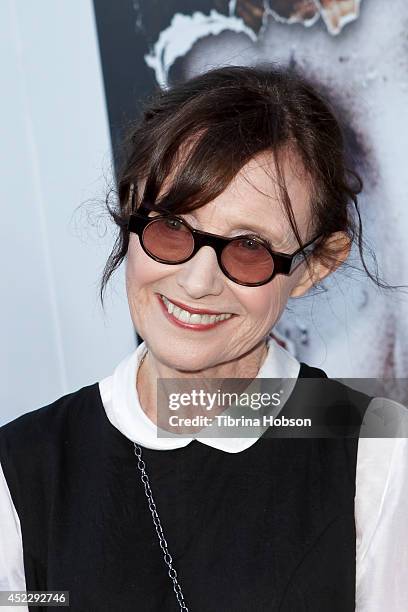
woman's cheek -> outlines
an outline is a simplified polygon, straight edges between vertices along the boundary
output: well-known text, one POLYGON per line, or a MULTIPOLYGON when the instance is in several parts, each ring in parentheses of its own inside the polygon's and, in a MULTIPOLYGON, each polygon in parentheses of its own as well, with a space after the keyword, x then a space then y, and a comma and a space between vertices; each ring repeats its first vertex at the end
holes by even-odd
POLYGON ((252 294, 248 293, 245 300, 247 312, 252 313, 254 319, 262 320, 266 321, 267 325, 273 326, 283 311, 287 303, 290 292, 290 288, 284 278, 281 278, 277 276, 268 284, 257 288, 252 294))
POLYGON ((155 282, 156 280, 160 279, 164 271, 162 265, 155 261, 144 252, 140 245, 138 238, 132 234, 130 237, 128 252, 126 260, 126 284, 128 295, 133 294, 155 282))

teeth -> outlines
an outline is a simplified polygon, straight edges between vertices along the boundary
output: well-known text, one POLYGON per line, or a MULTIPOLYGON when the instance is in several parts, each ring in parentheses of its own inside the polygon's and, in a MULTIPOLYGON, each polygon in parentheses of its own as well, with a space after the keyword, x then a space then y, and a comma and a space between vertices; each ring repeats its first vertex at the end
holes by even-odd
POLYGON ((177 315, 173 310, 173 315, 177 317, 180 321, 188 323, 189 321, 190 316, 189 313, 183 310, 180 310, 178 307, 177 311, 178 309, 177 315))
POLYGON ((183 322, 195 324, 207 324, 216 322, 224 320, 230 318, 233 314, 225 313, 218 315, 207 315, 209 314, 202 315, 196 314, 192 314, 182 309, 175 305, 162 295, 161 298, 166 306, 169 313, 179 320, 183 322))

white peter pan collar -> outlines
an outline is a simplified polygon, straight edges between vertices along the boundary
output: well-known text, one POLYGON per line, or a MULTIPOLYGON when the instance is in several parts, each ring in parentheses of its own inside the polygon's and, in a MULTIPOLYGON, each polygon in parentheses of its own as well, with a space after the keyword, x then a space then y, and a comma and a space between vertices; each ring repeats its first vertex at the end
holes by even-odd
MULTIPOLYGON (((135 351, 125 357, 118 365, 112 374, 99 382, 99 389, 106 414, 111 424, 130 440, 150 449, 159 450, 167 450, 180 448, 188 445, 195 438, 188 438, 175 435, 171 437, 157 437, 157 426, 147 417, 140 404, 136 387, 136 373, 142 358, 147 350, 146 343, 142 342, 135 351)), ((299 374, 300 362, 278 343, 272 336, 268 336, 268 353, 258 373, 256 378, 286 378, 297 379, 299 374)), ((241 438, 200 438, 199 442, 226 452, 235 453, 246 449, 256 442, 259 437, 241 438)), ((282 401, 280 410, 284 405, 282 401)))

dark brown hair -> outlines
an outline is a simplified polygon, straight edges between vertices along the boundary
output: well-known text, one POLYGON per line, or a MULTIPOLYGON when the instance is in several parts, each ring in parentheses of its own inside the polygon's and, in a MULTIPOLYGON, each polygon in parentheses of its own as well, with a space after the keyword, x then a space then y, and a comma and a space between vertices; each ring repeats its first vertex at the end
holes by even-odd
MULTIPOLYGON (((203 206, 221 194, 244 165, 260 152, 271 152, 284 210, 299 244, 300 238, 281 167, 281 154, 288 151, 300 159, 309 184, 312 226, 308 239, 319 234, 326 236, 338 231, 346 232, 352 242, 356 242, 365 272, 380 287, 391 287, 369 271, 364 260, 362 226, 357 197, 362 188, 362 180, 352 168, 351 156, 344 133, 332 105, 324 95, 293 69, 269 64, 255 67, 232 66, 215 69, 175 86, 169 90, 157 92, 145 105, 142 117, 130 127, 123 143, 121 168, 119 172, 117 205, 108 207, 109 213, 120 231, 104 269, 100 289, 101 302, 108 280, 127 254, 129 239, 127 221, 131 213, 129 196, 131 185, 135 185, 135 201, 138 206, 142 200, 165 207, 176 213, 185 213, 203 206), (166 193, 159 194, 164 181, 172 172, 172 180, 166 193), (144 183, 143 194, 139 188, 144 183)), ((313 254, 329 265, 335 263, 337 254, 323 242, 313 254)))

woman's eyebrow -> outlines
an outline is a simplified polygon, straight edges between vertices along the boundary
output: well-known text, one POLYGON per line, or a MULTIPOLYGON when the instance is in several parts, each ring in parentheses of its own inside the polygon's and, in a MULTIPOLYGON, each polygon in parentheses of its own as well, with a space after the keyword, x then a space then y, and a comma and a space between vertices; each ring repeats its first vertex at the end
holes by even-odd
POLYGON ((235 223, 231 224, 230 229, 233 230, 238 229, 244 231, 251 231, 258 234, 265 239, 277 244, 282 243, 282 237, 278 230, 272 231, 266 230, 265 227, 252 222, 243 222, 239 223, 235 223))

